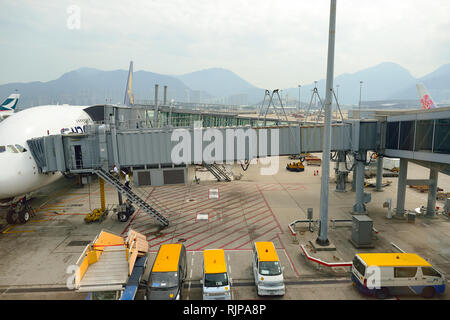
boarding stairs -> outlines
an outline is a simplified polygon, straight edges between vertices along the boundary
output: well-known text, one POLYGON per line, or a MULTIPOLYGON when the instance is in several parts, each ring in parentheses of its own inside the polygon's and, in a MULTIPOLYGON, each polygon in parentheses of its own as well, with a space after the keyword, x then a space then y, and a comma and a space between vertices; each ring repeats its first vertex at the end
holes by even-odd
POLYGON ((228 172, 228 170, 223 166, 213 163, 214 164, 209 164, 203 163, 203 165, 217 180, 218 181, 223 181, 230 182, 231 180, 232 173, 228 172))
POLYGON ((133 203, 153 218, 158 221, 161 226, 166 227, 169 225, 169 221, 163 214, 167 214, 168 210, 160 203, 154 199, 150 200, 148 199, 145 201, 139 196, 129 188, 128 188, 120 182, 120 180, 108 172, 102 169, 98 169, 94 171, 99 177, 106 181, 119 191, 120 193, 124 195, 133 203))

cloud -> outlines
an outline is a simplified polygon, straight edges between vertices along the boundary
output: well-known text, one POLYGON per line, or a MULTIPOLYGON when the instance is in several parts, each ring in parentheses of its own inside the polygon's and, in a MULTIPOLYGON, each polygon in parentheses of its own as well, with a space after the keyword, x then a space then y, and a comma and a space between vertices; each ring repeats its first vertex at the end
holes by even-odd
MULTIPOLYGON (((40 80, 50 80, 74 68, 86 66, 109 70, 127 67, 129 59, 133 59, 137 70, 141 69, 168 74, 180 74, 210 67, 222 67, 230 69, 252 83, 263 88, 293 87, 300 83, 308 83, 325 77, 329 14, 329 1, 286 0, 282 1, 256 0, 239 1, 235 0, 198 0, 194 1, 168 0, 136 0, 130 3, 114 0, 31 1, 17 0, 13 2, 1 0, 0 25, 0 43, 9 48, 1 53, 2 72, 0 82, 40 80), (81 30, 67 30, 67 8, 76 4, 81 10, 81 30)), ((413 75, 419 77, 448 62, 450 40, 448 14, 450 7, 449 1, 401 0, 393 1, 337 0, 337 17, 335 75, 355 71, 386 61, 396 62, 410 70, 413 75)))

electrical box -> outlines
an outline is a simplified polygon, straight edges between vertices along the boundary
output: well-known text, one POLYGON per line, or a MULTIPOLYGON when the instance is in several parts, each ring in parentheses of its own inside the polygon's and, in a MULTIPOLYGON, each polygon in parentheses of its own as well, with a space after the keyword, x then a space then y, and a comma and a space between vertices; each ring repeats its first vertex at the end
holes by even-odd
POLYGON ((372 247, 372 238, 373 220, 366 215, 354 215, 352 219, 352 237, 351 241, 356 248, 367 247, 372 247))

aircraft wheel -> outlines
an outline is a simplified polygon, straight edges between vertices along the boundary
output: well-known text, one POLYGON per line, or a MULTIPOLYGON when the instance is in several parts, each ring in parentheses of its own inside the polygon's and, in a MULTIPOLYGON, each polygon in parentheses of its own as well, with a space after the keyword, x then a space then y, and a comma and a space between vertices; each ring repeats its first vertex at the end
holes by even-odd
POLYGON ((14 209, 10 209, 7 214, 7 215, 6 219, 9 224, 14 224, 18 221, 16 220, 18 219, 17 214, 14 209))
POLYGON ((23 210, 19 213, 18 218, 21 223, 25 223, 29 221, 30 217, 30 212, 29 214, 28 210, 25 209, 23 210))

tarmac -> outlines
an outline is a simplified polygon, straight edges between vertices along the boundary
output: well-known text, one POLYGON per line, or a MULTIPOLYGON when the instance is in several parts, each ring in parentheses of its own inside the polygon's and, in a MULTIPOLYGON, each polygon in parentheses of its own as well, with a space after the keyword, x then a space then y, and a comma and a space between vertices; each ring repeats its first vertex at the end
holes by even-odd
MULTIPOLYGON (((125 223, 119 221, 112 211, 104 221, 85 224, 84 215, 100 206, 99 185, 97 179, 82 187, 78 186, 75 179, 64 178, 36 192, 31 204, 38 212, 27 224, 10 226, 6 224, 6 214, 1 214, 0 253, 0 299, 85 299, 87 293, 79 293, 68 289, 66 284, 70 274, 66 273, 67 268, 75 263, 85 247, 102 229, 124 236, 130 228, 145 234, 149 243, 149 263, 142 279, 147 279, 160 244, 182 242, 187 248, 188 277, 183 290, 183 300, 201 300, 202 249, 221 248, 225 250, 229 274, 232 281, 232 298, 242 300, 273 299, 304 300, 348 300, 375 299, 361 294, 352 285, 348 267, 328 268, 307 260, 301 251, 300 244, 306 245, 310 254, 327 262, 350 262, 356 253, 369 252, 396 252, 392 242, 405 251, 419 254, 450 278, 450 218, 440 214, 433 218, 417 217, 413 224, 405 219, 387 218, 387 209, 382 206, 388 198, 392 198, 392 208, 396 207, 397 177, 382 178, 392 182, 377 193, 374 188, 366 188, 372 195, 372 201, 366 205, 368 216, 374 221, 373 248, 357 249, 350 242, 352 230, 351 223, 329 224, 328 235, 336 250, 315 252, 309 242, 314 243, 318 235, 317 225, 311 233, 307 224, 297 225, 295 237, 288 229, 288 224, 297 219, 307 219, 307 208, 313 208, 313 219, 319 219, 321 179, 321 167, 305 165, 305 172, 289 172, 284 168, 292 160, 280 156, 278 173, 274 175, 260 175, 261 164, 252 164, 245 173, 237 163, 232 168, 234 174, 243 176, 230 182, 218 182, 207 172, 195 172, 195 166, 189 167, 188 184, 156 187, 133 187, 149 199, 156 198, 169 208, 169 227, 161 230, 153 219, 139 210, 125 223), (251 268, 253 241, 273 241, 285 273, 286 293, 283 297, 265 298, 257 296, 251 268), (219 198, 210 197, 210 189, 219 189, 219 198), (194 180, 195 174, 201 181, 197 184, 194 180), (313 175, 318 169, 320 175, 313 175)), ((331 170, 328 219, 352 219, 352 207, 355 201, 355 192, 351 192, 351 173, 346 193, 335 192, 334 171, 331 170)), ((427 204, 427 194, 407 187, 405 209, 412 210, 427 204)), ((428 179, 428 169, 409 163, 408 179, 428 179)), ((118 203, 117 190, 105 184, 106 202, 110 207, 118 203)), ((450 188, 450 177, 439 173, 438 186, 448 193, 450 188)), ((401 292, 391 299, 424 299, 419 296, 401 292)), ((433 299, 448 300, 450 296, 447 289, 444 294, 433 299)), ((143 290, 139 290, 136 299, 143 299, 143 290)), ((445 202, 438 200, 436 204, 441 210, 445 202)))

